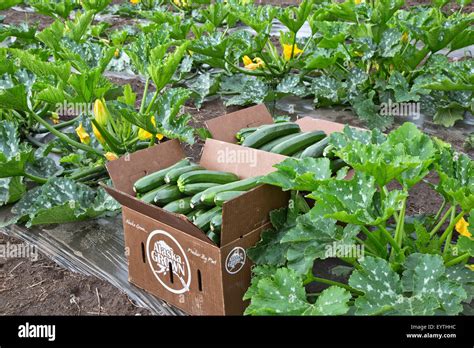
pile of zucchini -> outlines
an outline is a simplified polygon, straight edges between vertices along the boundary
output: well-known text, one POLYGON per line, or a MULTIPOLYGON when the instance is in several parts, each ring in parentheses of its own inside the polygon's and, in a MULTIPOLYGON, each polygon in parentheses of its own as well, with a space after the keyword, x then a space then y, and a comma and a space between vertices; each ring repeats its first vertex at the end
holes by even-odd
POLYGON ((225 202, 234 198, 258 185, 258 177, 240 180, 234 173, 208 170, 186 159, 184 159, 169 167, 150 174, 137 180, 134 184, 134 190, 138 198, 148 203, 157 205, 170 212, 184 215, 205 233, 212 240, 219 246, 222 221, 222 206, 225 202))

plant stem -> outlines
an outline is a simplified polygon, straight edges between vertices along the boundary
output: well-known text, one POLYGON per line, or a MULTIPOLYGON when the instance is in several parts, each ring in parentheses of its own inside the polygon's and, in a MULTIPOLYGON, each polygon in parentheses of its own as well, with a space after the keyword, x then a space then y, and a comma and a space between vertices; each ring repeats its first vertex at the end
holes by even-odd
POLYGON ((386 229, 386 228, 381 225, 377 226, 382 233, 388 240, 390 244, 393 248, 395 250, 398 252, 401 252, 401 247, 391 235, 386 229))
MULTIPOLYGON (((454 229, 451 229, 448 234, 443 252, 443 254, 446 258, 447 257, 449 249, 450 249, 453 230, 454 229)), ((451 212, 450 223, 455 219, 455 211, 454 208, 451 212)))
POLYGON ((361 226, 361 228, 362 232, 366 235, 369 240, 374 243, 377 248, 378 252, 377 254, 380 254, 384 256, 385 258, 386 254, 386 249, 380 242, 365 226, 361 226))
POLYGON ((73 180, 77 180, 84 177, 89 176, 89 175, 99 173, 105 170, 105 166, 104 165, 100 165, 102 166, 99 166, 88 168, 84 170, 76 172, 68 177, 69 178, 73 180))
POLYGON ((308 284, 312 282, 317 282, 333 286, 338 286, 343 288, 355 294, 359 295, 363 295, 363 292, 360 291, 346 284, 345 284, 335 281, 323 278, 315 277, 313 274, 312 276, 305 280, 304 285, 308 284))
POLYGON ((455 211, 455 204, 448 209, 442 218, 438 223, 433 229, 430 233, 430 237, 433 237, 435 233, 439 230, 446 220, 451 212, 451 211, 455 211))
POLYGON ((389 306, 387 305, 383 307, 379 310, 378 311, 371 314, 372 316, 376 316, 381 315, 391 310, 393 310, 393 306, 389 306))
MULTIPOLYGON (((442 212, 446 206, 447 202, 446 203, 446 199, 443 198, 443 202, 439 209, 434 218, 433 224, 437 222, 442 212)), ((432 225, 431 227, 433 227, 432 225)))
POLYGON ((360 270, 362 269, 361 267, 355 258, 343 257, 339 258, 344 262, 349 264, 353 266, 356 269, 360 270))
MULTIPOLYGON (((76 117, 68 121, 62 122, 56 125, 52 125, 50 126, 57 130, 62 129, 69 126, 73 125, 79 118, 81 116, 76 116, 76 117)), ((40 128, 34 131, 35 133, 40 134, 49 132, 49 129, 45 128, 40 128)))
POLYGON ((452 231, 456 224, 466 213, 464 210, 454 218, 455 219, 451 221, 449 225, 446 229, 441 236, 439 240, 439 246, 440 248, 447 237, 452 231))
POLYGON ((399 217, 397 223, 394 240, 395 240, 399 247, 401 247, 403 239, 404 231, 405 216, 406 206, 406 198, 404 198, 402 202, 402 208, 401 208, 399 217))
POLYGON ((143 113, 145 106, 146 99, 148 92, 150 77, 148 77, 146 78, 146 82, 145 84, 143 93, 140 107, 139 112, 140 114, 143 113))
POLYGON ((70 138, 66 135, 62 133, 58 130, 54 128, 46 121, 34 113, 32 111, 31 114, 35 120, 41 124, 50 131, 50 132, 61 140, 68 144, 72 146, 90 153, 94 153, 99 156, 103 156, 103 152, 87 145, 76 141, 70 138))
POLYGON ((462 262, 468 259, 470 255, 468 254, 470 253, 465 253, 445 263, 445 266, 448 267, 449 267, 462 262))
POLYGON ((24 175, 27 179, 28 178, 33 181, 40 184, 44 184, 49 180, 47 179, 33 175, 34 174, 30 174, 26 172, 25 171, 24 175))

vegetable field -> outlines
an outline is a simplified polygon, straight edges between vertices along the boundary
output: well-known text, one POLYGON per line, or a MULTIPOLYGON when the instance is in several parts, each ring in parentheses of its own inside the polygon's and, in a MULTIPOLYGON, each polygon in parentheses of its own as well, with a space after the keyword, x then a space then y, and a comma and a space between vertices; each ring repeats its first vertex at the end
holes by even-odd
MULTIPOLYGON (((18 227, 33 231, 71 226, 84 226, 83 234, 98 221, 112 221, 121 230, 121 206, 103 187, 112 185, 106 166, 112 162, 169 141, 180 141, 188 157, 133 179, 133 198, 180 217, 187 223, 193 224, 218 247, 222 247, 223 206, 264 184, 288 193, 288 205, 272 211, 257 243, 245 251, 252 268, 252 278, 244 297, 248 304, 244 315, 471 315, 474 284, 474 59, 474 16, 470 0, 437 0, 413 4, 398 0, 307 0, 282 4, 239 0, 130 0, 3 0, 0 4, 0 228, 11 231, 18 227), (213 137, 205 122, 221 115, 263 103, 273 116, 273 124, 251 124, 236 131, 234 142, 243 149, 283 156, 271 172, 243 179, 233 172, 206 168, 199 163, 204 142, 213 137), (343 123, 339 131, 305 130, 297 122, 301 115, 292 111, 293 104, 305 106, 309 114, 343 123), (344 117, 327 117, 332 113, 344 113, 344 117)), ((41 256, 41 269, 36 273, 37 262, 8 258, 4 264, 7 274, 0 311, 9 314, 146 314, 108 282, 58 269, 53 262, 41 256), (44 313, 34 302, 46 302, 44 313)), ((18 239, 0 234, 0 244, 19 243, 18 239)))

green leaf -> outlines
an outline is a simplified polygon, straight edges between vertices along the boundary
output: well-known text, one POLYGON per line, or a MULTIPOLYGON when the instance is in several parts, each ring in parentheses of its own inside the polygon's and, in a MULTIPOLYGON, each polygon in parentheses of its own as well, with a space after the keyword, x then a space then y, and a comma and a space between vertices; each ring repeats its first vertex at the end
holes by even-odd
POLYGON ((303 312, 303 315, 330 315, 328 316, 342 315, 346 314, 349 310, 348 301, 352 298, 351 293, 347 290, 337 286, 331 286, 323 291, 318 297, 314 305, 313 305, 308 309, 303 312))
POLYGON ((32 160, 33 156, 33 150, 25 144, 21 143, 17 133, 16 127, 13 123, 6 121, 0 121, 0 178, 4 178, 14 176, 23 176, 26 163, 32 160))
POLYGON ((300 3, 298 7, 290 6, 286 8, 281 10, 277 17, 292 33, 296 34, 300 29, 303 25, 311 12, 313 5, 313 0, 305 0, 300 3))
POLYGON ((238 105, 243 106, 251 104, 259 104, 263 102, 267 95, 269 91, 268 87, 262 80, 255 78, 254 79, 248 78, 242 88, 242 89, 238 91, 239 95, 234 96, 225 102, 225 106, 238 105))
POLYGON ((404 45, 402 38, 402 32, 394 28, 390 28, 383 32, 381 40, 379 46, 380 56, 386 58, 394 57, 396 55, 401 51, 404 45))
POLYGON ((24 1, 22 0, 2 0, 2 2, 0 5, 0 10, 6 10, 14 6, 22 3, 24 1))
POLYGON ((393 90, 395 95, 395 102, 400 103, 414 101, 419 101, 420 97, 414 87, 410 87, 404 76, 398 71, 396 71, 390 76, 387 88, 393 90))
POLYGON ((452 102, 447 105, 443 107, 439 107, 436 112, 433 118, 434 123, 442 125, 445 127, 453 127, 457 120, 464 120, 465 108, 460 105, 460 103, 452 102))
POLYGON ((0 179, 0 206, 18 201, 23 195, 26 191, 26 187, 23 182, 23 177, 13 177, 11 178, 4 178, 0 179))
POLYGON ((474 257, 474 239, 464 236, 460 236, 458 239, 457 244, 456 244, 459 251, 459 252, 464 253, 469 253, 470 257, 474 257))
POLYGON ((280 187, 285 190, 312 191, 317 188, 320 182, 331 178, 332 173, 330 169, 330 160, 326 158, 308 158, 302 159, 288 158, 282 162, 273 166, 279 170, 268 174, 261 179, 261 182, 280 187))
POLYGON ((4 89, 0 88, 0 109, 11 109, 21 111, 29 111, 27 100, 27 93, 25 85, 16 85, 15 87, 9 88, 4 89))

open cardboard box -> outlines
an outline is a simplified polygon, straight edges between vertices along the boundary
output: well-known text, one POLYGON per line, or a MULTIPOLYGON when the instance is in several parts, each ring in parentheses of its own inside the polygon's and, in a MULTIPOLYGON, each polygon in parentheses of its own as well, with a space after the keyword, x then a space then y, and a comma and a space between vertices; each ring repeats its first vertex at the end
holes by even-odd
MULTIPOLYGON (((133 183, 141 177, 174 164, 186 156, 178 140, 170 140, 150 148, 127 155, 107 164, 107 169, 115 187, 104 186, 108 193, 122 204, 126 251, 129 256, 129 281, 190 314, 219 315, 241 315, 248 304, 241 299, 250 284, 251 272, 251 263, 246 256, 246 249, 254 245, 260 238, 261 232, 270 227, 269 212, 287 205, 290 194, 270 185, 261 185, 224 204, 220 246, 215 245, 207 236, 184 216, 168 212, 158 207, 144 202, 134 197, 133 183)), ((247 148, 209 138, 204 145, 200 165, 207 169, 232 172, 243 178, 266 174, 274 170, 273 165, 283 161, 284 156, 247 148)))
MULTIPOLYGON (((206 125, 210 132, 213 139, 235 144, 238 143, 234 135, 243 128, 250 127, 257 127, 263 125, 274 123, 272 116, 264 104, 260 104, 255 106, 247 108, 208 120, 206 125)), ((299 119, 295 122, 300 126, 302 132, 308 132, 317 130, 321 130, 328 134, 344 130, 344 124, 334 122, 321 119, 317 119, 310 117, 304 117, 299 119)))

